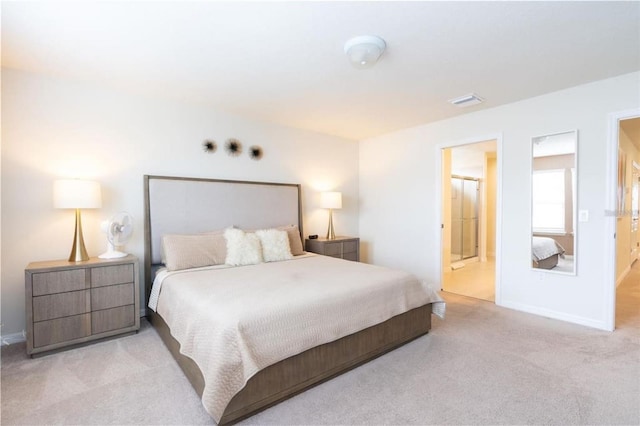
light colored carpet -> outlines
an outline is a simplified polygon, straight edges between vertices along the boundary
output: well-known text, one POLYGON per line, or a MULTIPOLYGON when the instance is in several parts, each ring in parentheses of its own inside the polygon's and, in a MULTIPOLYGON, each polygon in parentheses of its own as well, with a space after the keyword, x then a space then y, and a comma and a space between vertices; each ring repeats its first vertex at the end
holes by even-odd
MULTIPOLYGON (((269 409, 243 422, 247 424, 514 424, 640 424, 640 265, 636 265, 630 275, 618 288, 618 328, 613 334, 501 308, 485 301, 442 293, 448 303, 446 320, 434 319, 431 333, 373 361, 269 409)), ((24 356, 24 344, 2 348, 1 417, 2 425, 21 424, 212 424, 195 393, 152 328, 145 321, 139 334, 35 359, 24 356)))

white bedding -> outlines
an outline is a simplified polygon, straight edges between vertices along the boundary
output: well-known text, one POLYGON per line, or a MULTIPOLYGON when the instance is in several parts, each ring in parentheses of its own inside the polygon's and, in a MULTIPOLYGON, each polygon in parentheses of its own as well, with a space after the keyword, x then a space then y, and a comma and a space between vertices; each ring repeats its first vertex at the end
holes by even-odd
POLYGON ((218 266, 193 270, 160 273, 154 283, 149 305, 167 322, 173 336, 181 344, 180 352, 193 359, 203 373, 205 384, 202 399, 205 408, 217 423, 232 397, 243 388, 249 378, 265 367, 319 345, 333 341, 384 321, 394 316, 423 305, 433 302, 433 312, 440 317, 444 316, 445 306, 438 294, 406 272, 316 255, 304 255, 292 260, 237 267, 218 266))
POLYGON ((532 257, 535 262, 539 261, 547 258, 556 254, 563 256, 565 252, 564 248, 558 243, 554 239, 547 237, 538 237, 534 236, 532 239, 532 257))

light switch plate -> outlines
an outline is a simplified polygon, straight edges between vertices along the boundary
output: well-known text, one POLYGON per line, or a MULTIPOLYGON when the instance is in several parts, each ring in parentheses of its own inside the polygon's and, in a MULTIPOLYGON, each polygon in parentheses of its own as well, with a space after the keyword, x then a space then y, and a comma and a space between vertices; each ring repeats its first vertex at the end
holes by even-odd
POLYGON ((588 222, 589 220, 589 211, 587 210, 580 210, 579 213, 578 221, 581 222, 588 222))

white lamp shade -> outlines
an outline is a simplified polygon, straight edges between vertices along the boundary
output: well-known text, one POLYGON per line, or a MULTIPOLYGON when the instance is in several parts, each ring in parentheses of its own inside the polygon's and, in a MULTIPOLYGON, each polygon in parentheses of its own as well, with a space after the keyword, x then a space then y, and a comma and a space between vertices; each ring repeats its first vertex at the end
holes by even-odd
POLYGON ((342 196, 341 192, 322 192, 321 197, 320 204, 321 202, 321 207, 331 209, 338 209, 342 208, 342 196))
POLYGON ((54 188, 53 195, 55 208, 71 208, 75 209, 80 208, 101 208, 101 191, 100 184, 95 181, 75 179, 63 179, 54 181, 54 188))

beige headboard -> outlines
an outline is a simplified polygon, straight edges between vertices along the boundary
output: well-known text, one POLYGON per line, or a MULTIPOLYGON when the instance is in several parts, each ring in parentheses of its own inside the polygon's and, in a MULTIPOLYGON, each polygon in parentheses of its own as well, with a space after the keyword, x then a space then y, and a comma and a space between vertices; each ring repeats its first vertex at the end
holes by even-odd
POLYGON ((151 285, 151 265, 161 263, 161 239, 163 234, 190 234, 222 229, 233 226, 245 229, 259 229, 291 224, 298 225, 302 237, 301 196, 301 188, 299 184, 274 183, 144 175, 145 216, 145 276, 146 294, 148 298, 151 285))

